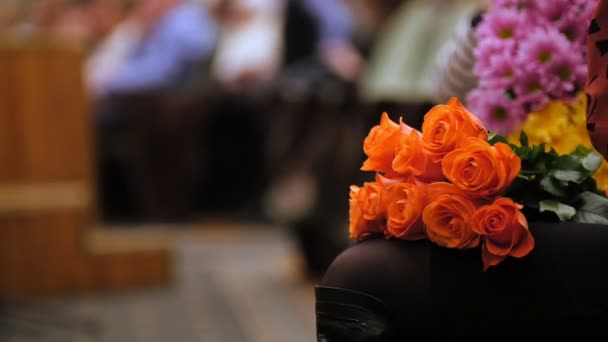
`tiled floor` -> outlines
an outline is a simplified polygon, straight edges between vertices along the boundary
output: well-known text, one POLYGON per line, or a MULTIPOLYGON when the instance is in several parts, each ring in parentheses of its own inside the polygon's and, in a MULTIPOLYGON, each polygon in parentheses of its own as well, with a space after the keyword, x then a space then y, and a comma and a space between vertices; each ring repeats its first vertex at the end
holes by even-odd
POLYGON ((298 272, 298 255, 287 234, 276 227, 219 226, 193 229, 173 229, 171 234, 177 257, 175 284, 168 288, 143 290, 130 293, 50 301, 9 307, 0 323, 0 341, 13 342, 29 341, 86 342, 271 342, 277 341, 302 342, 314 341, 314 310, 313 285, 301 279, 298 272))

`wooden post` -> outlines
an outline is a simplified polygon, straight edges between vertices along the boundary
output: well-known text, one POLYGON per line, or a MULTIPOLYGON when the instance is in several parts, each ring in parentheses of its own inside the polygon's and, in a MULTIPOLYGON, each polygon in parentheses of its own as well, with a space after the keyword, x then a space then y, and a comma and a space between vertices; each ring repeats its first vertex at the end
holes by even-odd
POLYGON ((119 234, 92 229, 96 222, 94 152, 94 127, 81 73, 83 55, 79 49, 50 41, 18 42, 5 41, 0 44, 0 298, 17 300, 43 296, 71 295, 86 291, 111 290, 165 284, 171 279, 172 258, 166 240, 162 239, 149 243, 150 236, 130 237, 127 245, 119 234))

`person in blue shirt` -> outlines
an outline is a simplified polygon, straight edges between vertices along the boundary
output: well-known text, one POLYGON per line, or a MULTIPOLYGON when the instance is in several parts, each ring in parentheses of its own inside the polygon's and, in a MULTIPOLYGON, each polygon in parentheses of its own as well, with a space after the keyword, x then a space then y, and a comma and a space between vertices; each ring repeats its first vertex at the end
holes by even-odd
POLYGON ((120 25, 91 57, 87 66, 87 82, 94 95, 101 96, 111 94, 130 93, 177 86, 181 75, 190 66, 211 57, 217 38, 217 27, 212 18, 203 7, 190 2, 178 0, 139 0, 136 5, 130 18, 120 25))

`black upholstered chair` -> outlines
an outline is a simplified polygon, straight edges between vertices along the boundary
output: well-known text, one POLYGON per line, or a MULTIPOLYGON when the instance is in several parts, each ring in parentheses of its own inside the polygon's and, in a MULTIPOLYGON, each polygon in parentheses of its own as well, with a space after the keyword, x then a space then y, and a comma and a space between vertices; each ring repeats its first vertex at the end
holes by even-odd
POLYGON ((567 223, 534 223, 529 226, 536 239, 535 249, 524 259, 508 259, 500 265, 483 273, 479 249, 465 251, 442 248, 425 241, 411 242, 378 238, 357 243, 337 257, 316 289, 317 336, 320 342, 350 341, 408 341, 462 338, 469 340, 499 340, 537 336, 546 337, 571 337, 580 340, 596 333, 605 339, 608 316, 608 226, 567 223))

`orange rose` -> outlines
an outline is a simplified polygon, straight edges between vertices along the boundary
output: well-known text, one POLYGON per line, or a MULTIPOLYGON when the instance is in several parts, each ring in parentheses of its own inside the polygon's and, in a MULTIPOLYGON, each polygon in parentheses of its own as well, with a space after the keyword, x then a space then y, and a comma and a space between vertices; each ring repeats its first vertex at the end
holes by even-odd
POLYGON ((404 182, 407 183, 415 180, 414 178, 407 176, 409 177, 398 175, 395 177, 388 177, 383 175, 379 173, 376 173, 375 180, 378 183, 382 184, 384 188, 385 188, 391 185, 404 182))
POLYGON ((387 113, 383 113, 381 117, 380 124, 373 127, 364 141, 363 149, 368 158, 364 163, 361 169, 365 171, 369 171, 386 172, 390 171, 395 149, 402 133, 400 125, 390 120, 387 113))
POLYGON ((473 137, 469 137, 464 140, 460 147, 446 155, 442 161, 442 167, 444 175, 454 184, 460 188, 467 191, 473 192, 479 196, 486 197, 494 195, 501 192, 507 188, 519 173, 521 166, 521 160, 512 150, 508 145, 502 143, 498 143, 492 146, 485 140, 473 137))
POLYGON ((460 103, 456 98, 452 98, 446 105, 438 105, 432 108, 425 116, 422 128, 423 136, 423 145, 427 153, 437 162, 447 154, 453 150, 467 137, 476 137, 487 140, 488 136, 487 131, 481 122, 460 103))
POLYGON ((421 216, 425 201, 425 191, 422 184, 417 184, 413 183, 397 183, 386 188, 383 194, 383 200, 387 209, 387 233, 394 237, 406 240, 419 240, 425 237, 421 216))
POLYGON ((463 249, 474 248, 479 245, 480 237, 472 230, 471 223, 471 218, 476 210, 476 205, 470 196, 462 190, 452 184, 440 182, 427 185, 427 205, 423 212, 422 216, 428 238, 435 243, 443 247, 463 249))
POLYGON ((428 182, 438 181, 444 179, 441 168, 441 165, 433 161, 423 148, 422 135, 418 132, 414 130, 407 134, 402 135, 396 149, 394 158, 392 164, 392 168, 395 172, 404 177, 413 176, 428 182))
POLYGON ((350 191, 349 208, 349 231, 350 237, 359 240, 364 239, 374 234, 381 234, 385 231, 382 221, 384 217, 384 210, 382 200, 382 196, 383 188, 381 184, 373 182, 371 183, 364 183, 364 187, 351 186, 350 191))
POLYGON ((508 256, 512 256, 518 258, 526 256, 534 248, 534 239, 529 230, 527 220, 520 210, 522 207, 509 198, 501 198, 496 199, 492 204, 481 207, 475 213, 472 218, 474 232, 483 236, 484 240, 482 251, 482 258, 485 270, 491 266, 497 265, 508 256))

